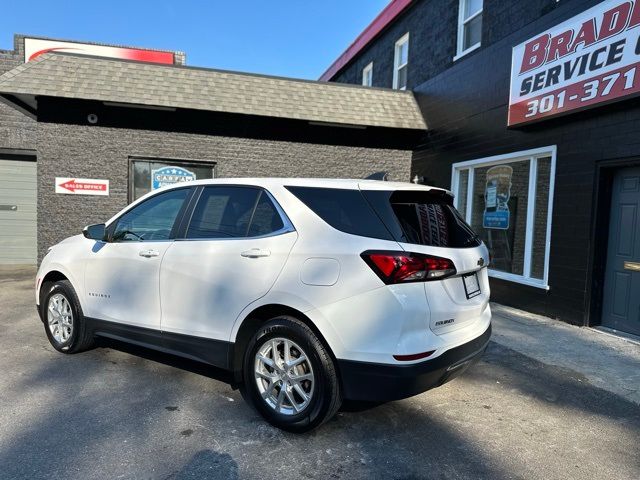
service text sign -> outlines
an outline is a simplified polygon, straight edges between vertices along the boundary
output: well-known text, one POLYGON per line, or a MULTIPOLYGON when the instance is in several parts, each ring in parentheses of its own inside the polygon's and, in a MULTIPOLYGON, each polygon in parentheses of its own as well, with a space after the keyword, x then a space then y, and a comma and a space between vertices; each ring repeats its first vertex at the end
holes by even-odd
POLYGON ((508 121, 509 126, 531 122, 604 103, 610 103, 640 92, 640 0, 607 0, 571 19, 515 47, 512 56, 511 85, 508 121))

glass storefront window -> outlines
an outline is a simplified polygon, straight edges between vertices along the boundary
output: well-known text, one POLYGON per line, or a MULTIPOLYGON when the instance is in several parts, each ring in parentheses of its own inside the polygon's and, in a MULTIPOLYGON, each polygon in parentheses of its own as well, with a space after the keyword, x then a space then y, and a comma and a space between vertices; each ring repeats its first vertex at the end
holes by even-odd
POLYGON ((134 201, 152 190, 168 184, 195 179, 208 179, 215 178, 215 164, 207 163, 191 162, 182 160, 137 158, 131 160, 129 200, 134 201))
POLYGON ((456 206, 466 220, 480 236, 491 253, 490 275, 548 289, 548 264, 550 227, 555 163, 555 146, 549 148, 453 164, 453 188, 456 199, 456 206))
POLYGON ((547 240, 547 224, 549 201, 549 190, 551 183, 551 176, 552 160, 550 156, 543 158, 539 158, 537 162, 537 173, 534 220, 532 227, 533 227, 532 258, 531 263, 531 277, 544 281, 545 271, 545 251, 547 240))
POLYGON ((460 213, 462 217, 466 219, 468 192, 469 170, 460 170, 458 178, 458 191, 459 192, 455 193, 456 202, 455 206, 460 213))
POLYGON ((480 236, 491 252, 492 260, 492 269, 519 275, 523 275, 525 238, 529 183, 529 160, 514 162, 497 166, 475 168, 474 175, 471 226, 480 236), (505 213, 505 217, 499 220, 503 223, 497 225, 492 225, 486 220, 501 211, 505 213))

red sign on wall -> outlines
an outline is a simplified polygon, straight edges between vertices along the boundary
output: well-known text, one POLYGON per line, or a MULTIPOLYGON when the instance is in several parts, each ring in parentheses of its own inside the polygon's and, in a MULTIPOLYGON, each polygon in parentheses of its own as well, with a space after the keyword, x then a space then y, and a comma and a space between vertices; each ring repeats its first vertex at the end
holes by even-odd
POLYGON ((66 177, 55 177, 55 192, 61 194, 89 195, 108 196, 109 194, 109 180, 99 179, 74 178, 66 177))
POLYGON ((614 1, 605 1, 575 17, 513 48, 508 126, 518 125, 622 99, 640 93, 640 0, 614 1))

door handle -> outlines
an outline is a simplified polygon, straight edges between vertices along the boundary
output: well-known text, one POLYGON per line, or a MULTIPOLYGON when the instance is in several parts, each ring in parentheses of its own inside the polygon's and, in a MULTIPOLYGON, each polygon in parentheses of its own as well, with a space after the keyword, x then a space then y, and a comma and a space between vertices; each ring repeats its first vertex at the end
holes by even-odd
POLYGON ((640 271, 640 262, 635 262, 625 261, 624 264, 624 268, 625 270, 636 271, 640 271))
POLYGON ((157 257, 159 256, 159 252, 154 250, 150 250, 152 249, 148 250, 144 250, 139 252, 139 254, 140 256, 148 258, 157 257))
POLYGON ((252 258, 267 257, 271 254, 270 250, 264 249, 263 249, 256 248, 241 252, 241 257, 252 258))

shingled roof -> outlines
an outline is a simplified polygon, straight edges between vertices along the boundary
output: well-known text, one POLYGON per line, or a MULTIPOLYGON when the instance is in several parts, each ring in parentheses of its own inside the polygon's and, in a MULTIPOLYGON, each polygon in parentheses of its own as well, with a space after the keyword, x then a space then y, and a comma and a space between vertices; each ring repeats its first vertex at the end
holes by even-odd
POLYGON ((221 112, 293 119, 340 124, 421 130, 427 128, 412 92, 337 84, 181 66, 153 64, 59 53, 43 55, 0 76, 0 94, 34 106, 38 96, 45 96, 221 112))

